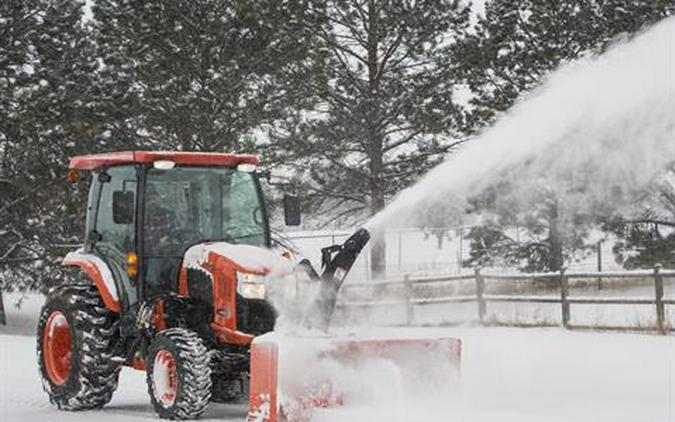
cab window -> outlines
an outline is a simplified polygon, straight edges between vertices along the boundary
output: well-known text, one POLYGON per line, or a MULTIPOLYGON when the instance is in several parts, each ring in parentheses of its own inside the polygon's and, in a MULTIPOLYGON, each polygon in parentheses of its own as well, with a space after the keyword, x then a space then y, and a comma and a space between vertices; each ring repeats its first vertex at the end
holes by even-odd
POLYGON ((118 252, 123 255, 134 250, 134 236, 135 230, 133 209, 135 205, 136 179, 135 168, 128 166, 110 168, 104 171, 102 176, 98 174, 99 179, 108 180, 101 183, 98 211, 96 216, 95 229, 100 237, 98 245, 104 244, 113 248, 118 252), (113 196, 118 196, 123 193, 132 200, 127 202, 126 207, 131 207, 130 219, 121 220, 114 218, 113 209, 113 196))

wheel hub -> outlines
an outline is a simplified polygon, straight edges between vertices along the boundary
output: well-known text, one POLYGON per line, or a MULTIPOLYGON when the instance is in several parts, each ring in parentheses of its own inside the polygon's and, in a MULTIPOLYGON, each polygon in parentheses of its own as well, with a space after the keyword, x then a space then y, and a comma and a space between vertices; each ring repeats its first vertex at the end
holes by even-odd
POLYGON ((168 350, 160 350, 155 357, 153 368, 153 388, 155 397, 159 401, 166 407, 172 406, 176 398, 177 388, 176 364, 173 356, 168 350))
POLYGON ((72 336, 68 321, 63 313, 59 311, 55 311, 50 314, 43 335, 43 345, 44 361, 48 377, 53 384, 57 385, 61 385, 65 384, 69 376, 71 368, 72 346, 72 336))

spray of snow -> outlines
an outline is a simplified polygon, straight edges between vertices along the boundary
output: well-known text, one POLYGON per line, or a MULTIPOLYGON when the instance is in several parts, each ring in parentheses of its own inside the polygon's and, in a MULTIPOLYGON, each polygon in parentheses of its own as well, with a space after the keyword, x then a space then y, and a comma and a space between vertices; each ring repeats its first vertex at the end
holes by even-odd
POLYGON ((616 47, 599 57, 568 64, 551 75, 546 82, 497 123, 429 173, 415 185, 399 194, 388 207, 366 225, 372 230, 419 221, 421 211, 436 207, 441 199, 452 197, 461 202, 468 195, 497 182, 507 175, 517 185, 524 187, 533 182, 542 182, 554 189, 556 193, 585 191, 565 202, 569 207, 589 207, 595 204, 611 204, 617 209, 631 200, 616 193, 646 185, 675 158, 675 18, 669 18, 630 42, 616 47))

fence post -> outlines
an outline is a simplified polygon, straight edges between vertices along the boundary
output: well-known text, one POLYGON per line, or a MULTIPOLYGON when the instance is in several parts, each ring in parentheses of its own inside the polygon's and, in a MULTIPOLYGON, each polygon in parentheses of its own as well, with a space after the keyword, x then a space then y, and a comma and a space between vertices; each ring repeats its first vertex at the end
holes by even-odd
POLYGON ((463 265, 463 236, 464 236, 463 232, 463 228, 459 228, 457 232, 459 239, 459 248, 458 257, 457 274, 461 274, 462 269, 463 265))
POLYGON ((406 292, 406 322, 408 326, 412 325, 414 319, 413 287, 409 275, 406 274, 404 277, 405 288, 406 292))
POLYGON ((486 304, 484 298, 485 288, 485 284, 484 279, 480 272, 480 267, 476 267, 475 270, 476 294, 476 298, 478 307, 478 314, 480 323, 484 325, 484 321, 486 313, 486 304))
POLYGON ((3 299, 2 288, 0 288, 0 325, 6 325, 6 316, 5 312, 3 299))
MULTIPOLYGON (((596 250, 597 258, 597 269, 598 273, 602 273, 602 247, 603 241, 599 240, 597 244, 596 250)), ((597 280, 597 284, 598 290, 602 290, 603 286, 602 285, 602 276, 599 276, 597 280)))
POLYGON ((560 279, 559 279, 561 295, 562 319, 562 323, 564 328, 569 328, 570 316, 570 305, 568 301, 569 291, 569 286, 568 279, 565 274, 565 269, 561 269, 560 274, 560 279))
POLYGON ((661 274, 662 265, 657 263, 654 267, 655 293, 656 317, 657 329, 660 334, 666 334, 665 313, 664 305, 663 300, 664 293, 663 278, 661 274))
POLYGON ((402 231, 399 230, 398 235, 398 275, 399 277, 402 272, 402 231))

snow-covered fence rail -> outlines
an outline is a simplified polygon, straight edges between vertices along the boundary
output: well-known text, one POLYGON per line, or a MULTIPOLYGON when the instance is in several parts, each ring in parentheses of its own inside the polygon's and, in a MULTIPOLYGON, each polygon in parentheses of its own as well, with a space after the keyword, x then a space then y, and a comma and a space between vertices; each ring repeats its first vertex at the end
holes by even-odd
MULTIPOLYGON (((404 323, 410 325, 417 324, 416 311, 425 307, 453 304, 476 304, 473 320, 485 325, 558 325, 539 321, 534 323, 508 322, 500 320, 498 313, 488 317, 488 310, 495 305, 507 303, 523 307, 527 304, 540 304, 559 307, 559 324, 567 328, 617 329, 624 330, 655 330, 662 334, 675 330, 675 284, 671 296, 665 297, 664 280, 675 281, 675 271, 664 270, 658 264, 653 270, 610 272, 573 272, 518 274, 482 273, 479 268, 472 275, 414 278, 406 276, 403 280, 363 283, 349 283, 343 287, 342 298, 338 305, 343 315, 350 309, 357 308, 363 310, 387 307, 389 311, 398 305, 404 309, 404 323), (572 305, 594 305, 602 307, 621 306, 640 306, 644 308, 640 318, 635 318, 620 326, 597 323, 573 323, 572 305), (573 292, 582 286, 603 286, 603 280, 611 280, 604 289, 580 295, 573 292), (640 295, 626 295, 612 288, 612 283, 620 284, 622 289, 637 288, 640 295), (523 284, 540 285, 539 291, 522 294, 523 284), (643 320, 646 314, 655 321, 647 323, 643 320)), ((442 319, 445 311, 439 310, 436 315, 442 319)))

